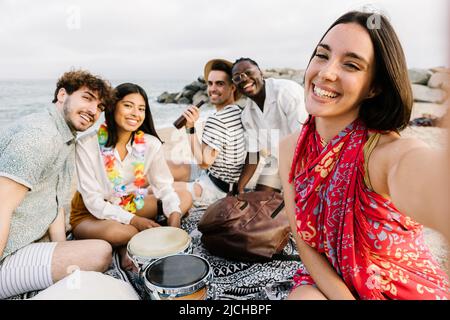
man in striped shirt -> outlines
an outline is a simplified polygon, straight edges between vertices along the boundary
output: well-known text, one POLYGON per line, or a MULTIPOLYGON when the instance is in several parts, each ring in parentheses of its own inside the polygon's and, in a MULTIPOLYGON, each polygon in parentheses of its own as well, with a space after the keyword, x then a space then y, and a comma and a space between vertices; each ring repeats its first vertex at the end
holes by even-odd
POLYGON ((183 114, 186 119, 186 131, 188 135, 191 150, 197 162, 196 164, 179 165, 169 162, 169 166, 176 181, 189 181, 186 186, 186 182, 175 182, 175 188, 189 189, 195 205, 208 205, 224 197, 235 188, 240 175, 246 155, 244 132, 241 120, 241 108, 234 103, 240 96, 231 80, 231 71, 232 63, 222 59, 213 59, 206 64, 204 70, 204 77, 207 82, 207 92, 211 103, 215 106, 216 112, 207 119, 204 128, 201 141, 196 137, 194 124, 199 118, 199 108, 191 105, 183 114))

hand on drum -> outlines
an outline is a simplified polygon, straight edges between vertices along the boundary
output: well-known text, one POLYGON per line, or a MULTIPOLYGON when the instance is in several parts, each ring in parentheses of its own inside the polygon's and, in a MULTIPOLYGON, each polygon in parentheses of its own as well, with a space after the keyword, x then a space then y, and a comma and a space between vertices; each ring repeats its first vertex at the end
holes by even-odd
POLYGON ((152 220, 144 217, 141 217, 136 215, 131 219, 130 224, 130 225, 134 226, 138 231, 142 231, 147 229, 156 227, 160 227, 160 225, 152 220))

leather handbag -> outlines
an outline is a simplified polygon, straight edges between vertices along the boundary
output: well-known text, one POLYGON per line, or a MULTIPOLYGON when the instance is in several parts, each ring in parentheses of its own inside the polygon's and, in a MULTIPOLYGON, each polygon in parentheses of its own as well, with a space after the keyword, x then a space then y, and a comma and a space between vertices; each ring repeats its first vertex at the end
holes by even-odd
POLYGON ((288 242, 290 234, 290 228, 288 220, 285 214, 283 197, 279 192, 265 191, 255 191, 233 196, 228 196, 217 201, 208 207, 198 224, 198 229, 202 234, 201 240, 206 249, 214 255, 237 261, 249 261, 254 262, 271 260, 275 254, 280 253, 288 242))

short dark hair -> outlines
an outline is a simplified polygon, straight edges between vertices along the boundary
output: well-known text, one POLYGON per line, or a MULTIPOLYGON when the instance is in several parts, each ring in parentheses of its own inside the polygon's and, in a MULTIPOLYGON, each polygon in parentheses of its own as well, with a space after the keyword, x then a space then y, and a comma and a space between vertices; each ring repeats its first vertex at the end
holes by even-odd
POLYGON ((73 70, 63 74, 58 80, 52 103, 57 103, 57 96, 60 89, 64 88, 66 92, 70 95, 74 92, 85 86, 89 89, 99 94, 99 100, 106 106, 112 103, 113 99, 112 87, 109 82, 101 78, 102 77, 92 75, 91 73, 85 70, 73 70))
MULTIPOLYGON (((137 129, 142 131, 155 137, 162 142, 157 133, 155 129, 154 124, 151 113, 146 92, 143 88, 136 84, 130 83, 124 83, 117 86, 114 90, 114 103, 108 105, 105 111, 105 118, 107 127, 108 135, 108 139, 105 146, 108 147, 115 147, 118 139, 117 126, 114 117, 115 110, 117 103, 129 94, 135 93, 140 94, 143 98, 145 102, 145 118, 143 124, 137 129)), ((134 133, 133 133, 131 142, 133 141, 134 133)))
POLYGON ((260 67, 259 66, 255 61, 250 58, 246 57, 242 57, 238 59, 233 63, 231 70, 235 67, 235 65, 243 61, 245 61, 249 62, 254 65, 261 71, 260 67))
MULTIPOLYGON (((377 130, 388 131, 400 131, 408 125, 411 114, 413 102, 413 96, 408 74, 406 62, 403 50, 399 40, 389 20, 383 15, 375 13, 370 13, 355 11, 351 11, 338 18, 329 28, 321 38, 320 43, 329 31, 336 25, 341 24, 356 23, 365 29, 368 33, 371 39, 374 49, 375 66, 374 87, 380 90, 379 94, 362 102, 359 112, 359 116, 365 123, 368 128, 377 130), (373 28, 369 27, 370 19, 377 19, 377 26, 373 28)), ((308 67, 317 50, 317 46, 309 60, 308 67)))
MULTIPOLYGON (((231 84, 232 72, 232 68, 224 62, 222 61, 215 61, 211 66, 211 70, 209 71, 221 71, 227 74, 228 78, 228 80, 231 84)), ((205 79, 206 81, 208 80, 206 79, 205 79)))

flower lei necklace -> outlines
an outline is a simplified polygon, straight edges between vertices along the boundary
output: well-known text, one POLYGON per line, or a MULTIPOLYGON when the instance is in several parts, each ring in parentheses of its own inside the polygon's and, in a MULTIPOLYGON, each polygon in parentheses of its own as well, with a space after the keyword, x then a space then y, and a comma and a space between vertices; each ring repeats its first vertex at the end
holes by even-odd
POLYGON ((106 124, 102 124, 99 129, 97 135, 101 153, 108 178, 113 183, 113 195, 120 199, 119 205, 124 209, 134 214, 138 210, 144 206, 144 197, 147 193, 147 189, 143 186, 146 184, 144 173, 144 159, 146 147, 144 137, 144 132, 140 131, 135 132, 134 137, 132 154, 137 158, 137 161, 133 162, 134 174, 135 177, 134 184, 137 188, 133 193, 127 192, 126 187, 123 183, 123 178, 118 170, 115 166, 116 158, 114 154, 114 148, 105 146, 108 139, 108 133, 106 124))

